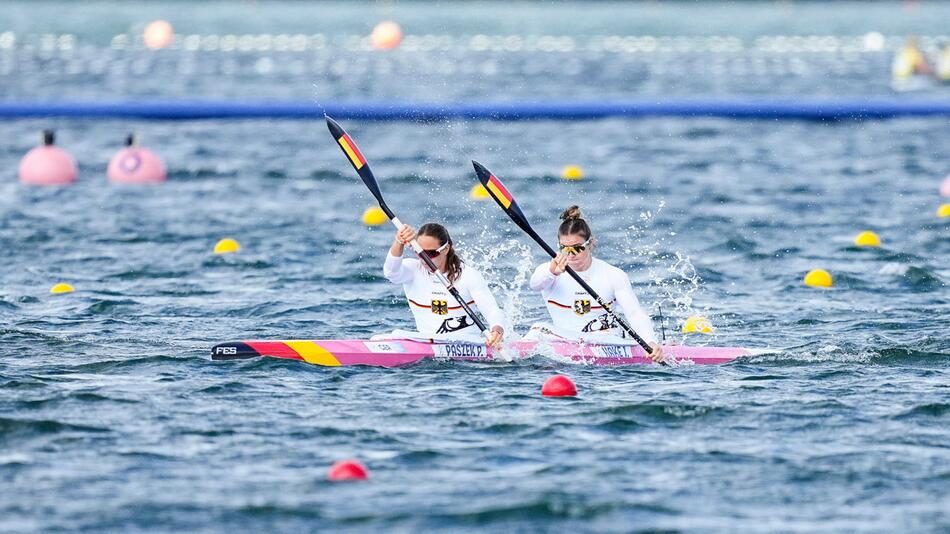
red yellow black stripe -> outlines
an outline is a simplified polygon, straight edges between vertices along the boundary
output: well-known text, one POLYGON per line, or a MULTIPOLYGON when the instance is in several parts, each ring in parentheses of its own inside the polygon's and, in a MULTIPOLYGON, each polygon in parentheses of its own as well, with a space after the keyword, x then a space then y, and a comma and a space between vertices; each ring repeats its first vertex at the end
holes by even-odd
POLYGON ((345 134, 340 137, 337 140, 340 145, 351 161, 356 170, 360 170, 367 162, 357 147, 348 134, 345 134))
MULTIPOLYGON (((407 299, 409 303, 418 307, 426 309, 430 309, 432 304, 425 304, 419 303, 411 299, 407 299)), ((455 306, 453 307, 451 306, 446 309, 451 310, 457 310, 462 308, 462 306, 455 306)), ((465 303, 470 306, 476 303, 473 299, 472 301, 465 303)))
POLYGON ((254 341, 223 343, 212 347, 212 359, 216 360, 235 359, 243 359, 264 356, 301 360, 314 364, 326 366, 337 366, 341 365, 336 356, 315 342, 306 340, 295 340, 291 341, 254 341))
POLYGON ((506 209, 510 207, 512 202, 512 196, 496 177, 494 175, 490 175, 486 184, 486 188, 492 192, 500 204, 506 209))
MULTIPOLYGON (((568 305, 562 304, 553 300, 548 300, 547 303, 561 308, 568 309, 573 309, 573 305, 568 305)), ((594 310, 595 309, 603 309, 602 306, 593 305, 590 309, 594 310)), ((614 302, 612 300, 611 304, 614 302)))

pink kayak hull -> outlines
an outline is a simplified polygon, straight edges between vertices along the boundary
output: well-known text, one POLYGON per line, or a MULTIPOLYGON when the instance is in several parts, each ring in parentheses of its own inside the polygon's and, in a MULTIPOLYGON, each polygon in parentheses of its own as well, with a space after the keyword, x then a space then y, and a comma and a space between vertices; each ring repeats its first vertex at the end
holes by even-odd
MULTIPOLYGON (((300 360, 322 366, 345 366, 360 365, 390 367, 403 366, 429 359, 485 362, 496 361, 492 349, 483 344, 467 343, 433 343, 404 339, 370 341, 356 340, 304 340, 227 342, 212 347, 212 360, 244 359, 264 356, 300 360)), ((607 366, 653 363, 639 346, 617 345, 601 345, 561 341, 525 341, 506 342, 503 356, 497 360, 522 359, 541 354, 549 358, 577 363, 607 366)), ((663 346, 668 361, 679 363, 710 364, 728 363, 740 357, 760 354, 768 351, 730 347, 663 346)))

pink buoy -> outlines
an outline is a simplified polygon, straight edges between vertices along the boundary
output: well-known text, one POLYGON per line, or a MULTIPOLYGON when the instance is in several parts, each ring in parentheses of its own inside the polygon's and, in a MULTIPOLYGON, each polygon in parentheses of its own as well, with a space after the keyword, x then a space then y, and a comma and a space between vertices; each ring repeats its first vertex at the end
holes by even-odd
POLYGON ((940 190, 941 194, 946 197, 950 197, 950 175, 949 173, 942 183, 940 190))
POLYGON ((375 26, 371 34, 370 38, 373 48, 380 50, 392 50, 398 47, 403 38, 403 33, 399 25, 392 21, 383 21, 375 26))
POLYGON ((55 136, 53 130, 44 130, 43 135, 43 145, 31 149, 21 160, 19 166, 19 179, 21 183, 29 185, 42 185, 46 186, 69 185, 75 182, 78 173, 76 163, 69 153, 55 145, 55 136))
POLYGON ((127 137, 126 148, 119 151, 110 161, 107 171, 107 175, 110 182, 118 183, 141 184, 162 183, 166 178, 166 169, 161 159, 151 151, 138 145, 136 137, 131 134, 127 137))
POLYGON ((165 20, 156 20, 147 25, 143 33, 143 43, 150 49, 155 50, 165 48, 171 45, 174 40, 174 30, 171 24, 165 20))

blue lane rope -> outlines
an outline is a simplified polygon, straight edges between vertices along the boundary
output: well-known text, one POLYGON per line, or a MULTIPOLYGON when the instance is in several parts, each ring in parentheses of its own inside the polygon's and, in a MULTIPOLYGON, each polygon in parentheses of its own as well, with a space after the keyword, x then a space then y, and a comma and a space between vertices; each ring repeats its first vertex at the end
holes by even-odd
POLYGON ((598 102, 584 101, 440 103, 382 102, 339 102, 318 104, 311 102, 148 101, 98 102, 0 102, 0 119, 16 119, 40 117, 150 119, 157 120, 231 119, 322 119, 324 112, 338 118, 388 121, 465 119, 474 120, 570 120, 621 117, 633 118, 657 116, 676 117, 704 117, 818 120, 879 119, 907 116, 950 116, 950 100, 896 99, 705 99, 629 100, 598 102))

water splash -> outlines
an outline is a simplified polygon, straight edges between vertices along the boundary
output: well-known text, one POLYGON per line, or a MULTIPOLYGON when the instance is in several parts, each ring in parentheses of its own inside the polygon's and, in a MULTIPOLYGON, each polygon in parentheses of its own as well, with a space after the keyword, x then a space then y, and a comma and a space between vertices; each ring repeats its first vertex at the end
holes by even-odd
MULTIPOLYGON (((687 317, 698 314, 693 306, 694 298, 701 286, 701 279, 689 256, 681 251, 673 249, 672 240, 677 235, 675 231, 662 232, 655 227, 657 219, 666 207, 666 201, 660 198, 654 210, 646 210, 639 213, 636 221, 628 226, 624 239, 624 253, 642 262, 645 266, 645 275, 640 277, 650 281, 650 295, 639 295, 642 305, 647 309, 655 310, 658 304, 664 311, 664 322, 670 316, 674 325, 681 324, 687 317)), ((667 329, 675 332, 677 328, 667 329)))
MULTIPOLYGON (((487 245, 474 245, 468 247, 470 258, 468 262, 482 273, 492 289, 498 303, 505 313, 508 319, 506 338, 511 339, 515 337, 514 325, 526 324, 527 319, 526 314, 525 291, 529 274, 534 270, 534 263, 530 247, 525 243, 515 238, 487 245)), ((483 227, 478 238, 479 242, 492 242, 494 229, 483 227)))

